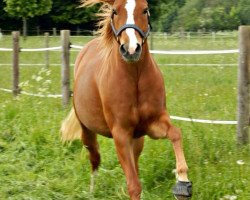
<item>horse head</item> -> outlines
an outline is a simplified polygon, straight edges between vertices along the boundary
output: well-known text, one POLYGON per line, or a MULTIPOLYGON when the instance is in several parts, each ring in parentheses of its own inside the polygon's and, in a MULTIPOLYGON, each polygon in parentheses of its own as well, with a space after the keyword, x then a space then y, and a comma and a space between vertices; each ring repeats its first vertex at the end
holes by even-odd
POLYGON ((135 1, 137 0, 125 0, 121 1, 113 1, 112 7, 112 11, 110 24, 115 37, 120 46, 119 51, 123 59, 127 62, 135 62, 139 60, 142 52, 142 47, 149 34, 151 27, 149 19, 150 13, 149 15, 149 10, 147 1, 145 0, 135 1))

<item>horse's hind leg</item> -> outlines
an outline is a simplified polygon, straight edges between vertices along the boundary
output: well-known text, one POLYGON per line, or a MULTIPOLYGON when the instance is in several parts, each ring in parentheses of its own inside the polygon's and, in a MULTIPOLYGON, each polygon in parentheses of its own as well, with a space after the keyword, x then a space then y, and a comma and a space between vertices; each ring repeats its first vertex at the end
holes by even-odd
POLYGON ((97 141, 97 137, 95 133, 93 133, 84 127, 82 125, 82 141, 85 147, 88 149, 89 153, 89 157, 92 169, 91 179, 90 186, 90 192, 92 193, 94 189, 94 178, 97 172, 97 170, 100 164, 100 157, 99 150, 98 152, 99 146, 97 141))
POLYGON ((133 150, 135 162, 135 166, 137 171, 137 174, 139 174, 139 166, 138 161, 139 163, 139 157, 143 149, 144 143, 144 137, 140 137, 140 138, 133 139, 133 150))
POLYGON ((100 157, 99 150, 98 152, 99 146, 97 140, 96 134, 91 132, 85 128, 83 128, 82 137, 82 141, 85 147, 88 149, 89 153, 89 158, 91 163, 92 169, 93 172, 97 170, 100 164, 100 157))

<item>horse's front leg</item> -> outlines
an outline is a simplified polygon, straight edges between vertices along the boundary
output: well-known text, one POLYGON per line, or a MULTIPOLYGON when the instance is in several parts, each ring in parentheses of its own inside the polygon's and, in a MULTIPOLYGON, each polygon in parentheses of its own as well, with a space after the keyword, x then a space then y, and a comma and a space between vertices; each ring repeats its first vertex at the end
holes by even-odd
POLYGON ((187 173, 188 169, 188 167, 185 158, 182 145, 182 140, 181 131, 177 128, 173 126, 171 126, 168 131, 168 137, 171 141, 172 142, 175 154, 176 160, 177 179, 178 181, 174 188, 173 187, 173 192, 175 196, 178 200, 183 200, 190 199, 192 195, 192 183, 189 181, 187 173))
POLYGON ((126 130, 118 127, 113 129, 112 133, 116 148, 117 154, 123 170, 125 174, 127 182, 128 192, 131 200, 140 200, 141 191, 141 187, 138 176, 136 166, 133 149, 133 140, 131 131, 126 130))
POLYGON ((162 116, 159 120, 153 123, 150 128, 149 135, 151 137, 154 139, 165 138, 167 138, 172 142, 175 155, 176 159, 176 164, 177 178, 178 182, 177 183, 173 189, 173 192, 177 199, 188 199, 191 197, 192 193, 192 185, 188 178, 187 171, 188 171, 188 167, 185 158, 182 145, 182 138, 181 131, 177 128, 172 125, 171 125, 169 116, 167 114, 162 116))

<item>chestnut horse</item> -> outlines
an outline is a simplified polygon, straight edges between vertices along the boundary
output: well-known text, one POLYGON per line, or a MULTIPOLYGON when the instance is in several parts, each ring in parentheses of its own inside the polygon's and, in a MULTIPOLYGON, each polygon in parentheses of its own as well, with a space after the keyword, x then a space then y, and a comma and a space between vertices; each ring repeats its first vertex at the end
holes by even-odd
POLYGON ((100 164, 100 155, 98 150, 97 133, 110 138, 113 138, 119 160, 126 177, 129 196, 131 200, 139 200, 142 191, 140 182, 138 176, 139 173, 138 160, 143 148, 144 140, 144 136, 147 135, 151 138, 156 139, 162 139, 167 138, 172 142, 176 159, 176 168, 178 181, 173 190, 174 195, 179 199, 187 199, 191 197, 191 190, 192 186, 188 179, 187 174, 188 169, 182 148, 181 131, 171 124, 169 115, 166 110, 166 102, 163 76, 149 52, 147 40, 151 27, 149 20, 150 16, 147 0, 83 0, 83 6, 91 6, 97 3, 102 3, 101 12, 101 19, 99 23, 99 36, 88 43, 81 51, 76 59, 74 75, 74 95, 73 99, 74 107, 63 123, 61 130, 63 140, 71 140, 76 139, 80 134, 84 146, 88 149, 93 173, 97 170, 100 164))

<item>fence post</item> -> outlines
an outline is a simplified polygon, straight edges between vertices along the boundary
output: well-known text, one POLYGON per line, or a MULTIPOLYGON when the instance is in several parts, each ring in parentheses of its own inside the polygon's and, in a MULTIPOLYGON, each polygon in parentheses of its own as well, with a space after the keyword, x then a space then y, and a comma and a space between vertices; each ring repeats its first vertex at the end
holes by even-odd
POLYGON ((216 37, 216 33, 214 32, 212 32, 212 41, 215 42, 216 37))
POLYGON ((40 26, 38 26, 36 27, 37 35, 38 36, 40 36, 40 26))
POLYGON ((19 82, 19 50, 20 52, 19 43, 19 39, 20 35, 19 31, 16 31, 12 32, 13 47, 12 64, 12 69, 13 91, 13 95, 16 96, 20 93, 19 82))
POLYGON ((76 33, 77 36, 79 36, 81 31, 79 27, 80 26, 77 26, 76 33))
MULTIPOLYGON (((49 68, 49 50, 46 50, 45 53, 45 67, 48 68, 49 68)), ((45 43, 45 48, 49 48, 49 33, 47 32, 44 33, 45 43)))
POLYGON ((53 36, 57 36, 57 29, 55 28, 53 28, 53 36))
POLYGON ((249 134, 250 128, 249 130, 250 122, 250 26, 240 26, 239 29, 239 57, 238 78, 238 114, 237 118, 238 122, 237 129, 237 140, 238 144, 245 144, 249 143, 249 134))
POLYGON ((62 79, 62 100, 63 106, 67 106, 69 103, 71 93, 70 90, 70 65, 69 61, 70 51, 70 41, 69 43, 70 31, 68 30, 61 30, 61 36, 62 54, 62 69, 61 73, 62 79))

